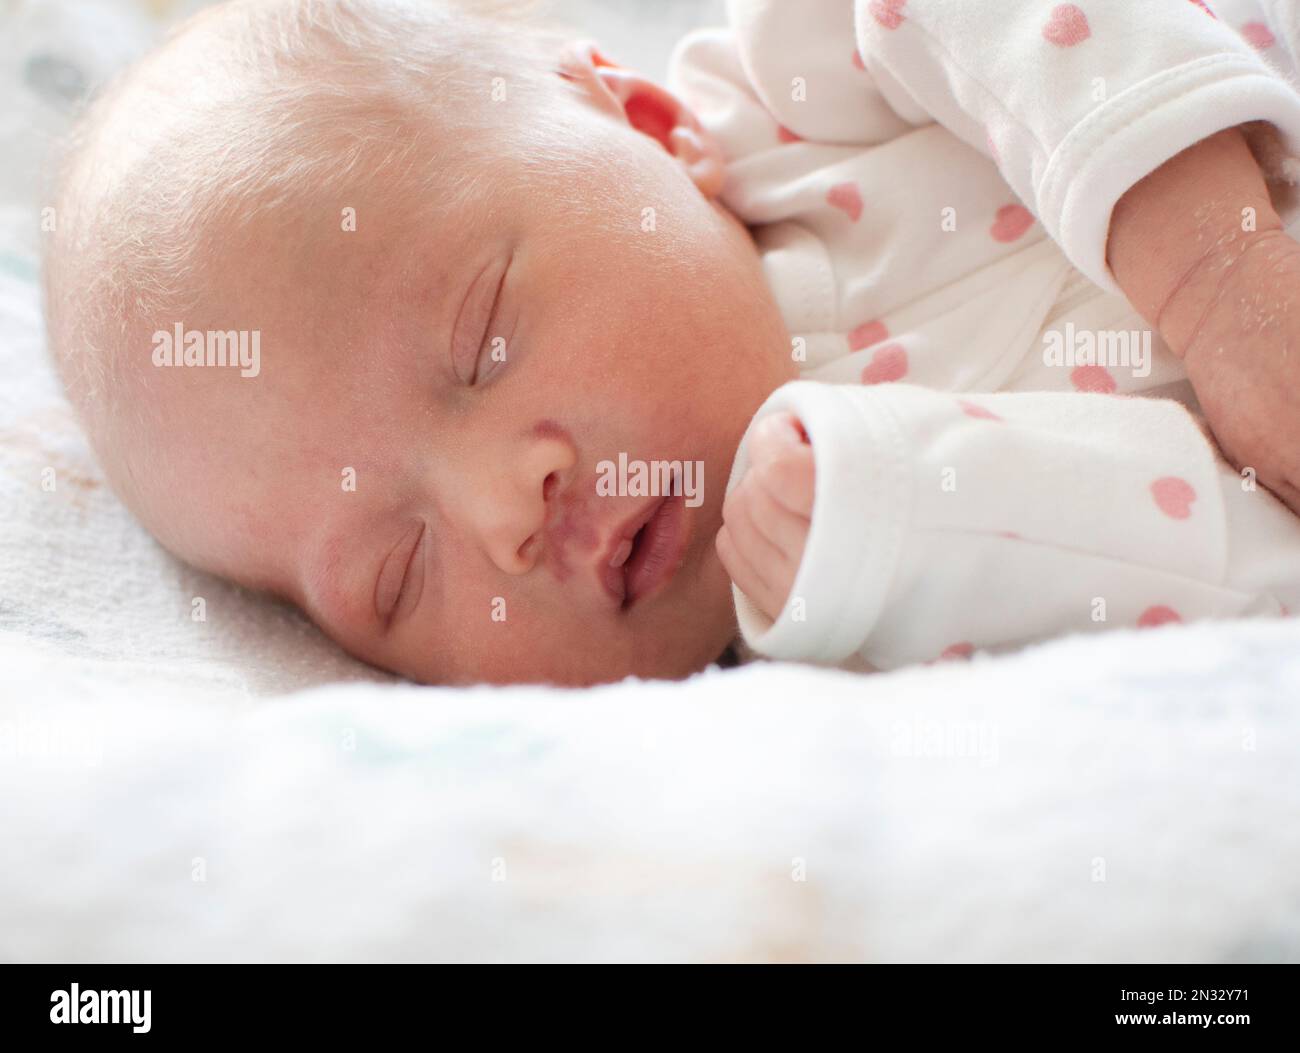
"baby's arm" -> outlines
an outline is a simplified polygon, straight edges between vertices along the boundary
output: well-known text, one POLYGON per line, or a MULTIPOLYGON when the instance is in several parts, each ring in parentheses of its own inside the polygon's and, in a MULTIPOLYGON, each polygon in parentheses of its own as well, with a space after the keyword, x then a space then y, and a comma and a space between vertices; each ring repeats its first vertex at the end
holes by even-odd
POLYGON ((984 649, 1017 646, 1069 632, 1153 625, 1172 620, 1280 612, 1282 599, 1300 594, 1300 523, 1263 489, 1251 489, 1221 460, 1191 415, 1175 401, 1067 393, 1011 393, 957 396, 897 383, 867 387, 798 382, 778 390, 759 411, 738 457, 717 546, 735 583, 742 632, 755 651, 773 658, 839 663, 855 655, 881 669, 984 649))
POLYGON ((1249 467, 1294 510, 1300 513, 1300 245, 1283 231, 1262 175, 1240 131, 1229 129, 1183 152, 1139 183, 1119 201, 1112 218, 1107 262, 1127 297, 1183 360, 1203 409, 1226 456, 1239 466, 1249 467))

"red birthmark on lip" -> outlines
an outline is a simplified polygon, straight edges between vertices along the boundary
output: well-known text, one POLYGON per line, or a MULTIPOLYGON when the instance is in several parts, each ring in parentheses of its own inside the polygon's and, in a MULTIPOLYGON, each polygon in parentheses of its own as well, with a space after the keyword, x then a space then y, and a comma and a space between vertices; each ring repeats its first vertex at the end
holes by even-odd
POLYGON ((1193 487, 1183 479, 1176 477, 1163 477, 1152 483, 1150 489, 1156 504, 1164 514, 1172 518, 1182 520, 1190 518, 1192 511, 1191 505, 1196 499, 1196 493, 1193 487))
POLYGON ((1043 30, 1043 37, 1054 45, 1064 48, 1073 47, 1086 41, 1091 35, 1091 30, 1085 13, 1074 3, 1061 4, 1054 8, 1043 30))
POLYGON ((870 363, 863 370, 861 376, 863 384, 870 385, 900 381, 908 373, 908 358, 905 350, 900 344, 888 344, 876 351, 870 363))
POLYGON ((1020 204, 1011 204, 1000 208, 990 229, 990 235, 1000 243, 1010 243, 1018 240, 1031 228, 1035 221, 1031 212, 1020 204))
POLYGON ((557 581, 566 581, 571 573, 568 558, 568 550, 575 547, 582 551, 593 551, 600 542, 594 525, 596 521, 595 513, 572 487, 548 498, 549 505, 544 533, 543 559, 557 581))
POLYGON ((960 660, 971 658, 975 650, 973 644, 963 641, 951 645, 947 647, 941 652, 939 660, 943 661, 960 660))
POLYGON ((860 191, 856 183, 850 181, 834 185, 827 191, 826 200, 832 206, 842 211, 854 222, 859 221, 863 208, 863 202, 860 191))
POLYGON ((778 137, 781 142, 786 143, 794 143, 803 141, 799 135, 793 132, 783 125, 778 125, 778 137))

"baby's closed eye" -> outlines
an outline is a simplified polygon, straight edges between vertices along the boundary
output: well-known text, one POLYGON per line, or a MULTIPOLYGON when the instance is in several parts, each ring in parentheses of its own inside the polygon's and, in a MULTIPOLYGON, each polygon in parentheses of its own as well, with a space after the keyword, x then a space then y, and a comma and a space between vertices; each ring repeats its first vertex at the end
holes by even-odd
POLYGON ((399 616, 419 605, 424 585, 424 560, 428 531, 425 523, 422 521, 406 529, 402 536, 383 561, 376 582, 374 593, 374 610, 381 624, 387 629, 399 616))

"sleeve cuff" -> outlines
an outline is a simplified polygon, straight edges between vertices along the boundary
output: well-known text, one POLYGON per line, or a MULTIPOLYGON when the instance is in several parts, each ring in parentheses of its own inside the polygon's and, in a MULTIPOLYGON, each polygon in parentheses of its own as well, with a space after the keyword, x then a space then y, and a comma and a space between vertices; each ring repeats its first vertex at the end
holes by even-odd
POLYGON ((1059 228, 1054 234, 1073 263, 1099 287, 1123 295, 1105 263, 1111 211, 1127 190, 1177 154, 1219 131, 1260 120, 1275 125, 1292 153, 1300 143, 1300 96, 1289 83, 1250 57, 1221 53, 1173 68, 1132 87, 1092 113, 1071 131, 1054 153, 1039 183, 1037 209, 1040 217, 1055 217, 1059 228))

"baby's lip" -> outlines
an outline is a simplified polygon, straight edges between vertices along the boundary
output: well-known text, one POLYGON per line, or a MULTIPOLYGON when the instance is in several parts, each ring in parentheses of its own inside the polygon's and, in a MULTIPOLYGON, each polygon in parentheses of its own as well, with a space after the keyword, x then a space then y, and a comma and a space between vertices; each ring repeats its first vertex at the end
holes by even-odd
POLYGON ((684 495, 674 494, 663 498, 639 534, 634 553, 624 566, 626 588, 625 607, 630 607, 656 594, 672 580, 682 563, 689 536, 684 495))
POLYGON ((615 608, 623 608, 628 601, 627 563, 632 554, 636 536, 655 514, 666 499, 662 497, 654 497, 645 501, 611 530, 607 541, 599 547, 595 570, 604 591, 615 608))

